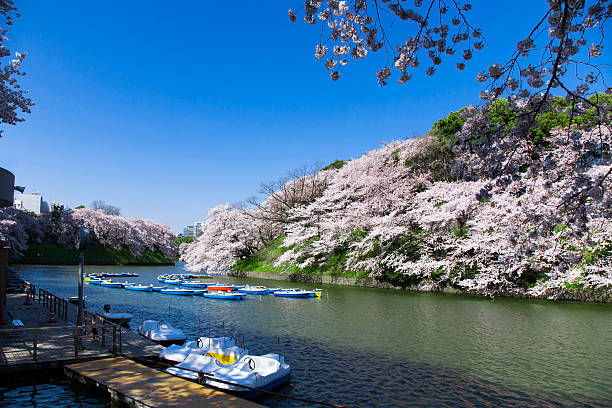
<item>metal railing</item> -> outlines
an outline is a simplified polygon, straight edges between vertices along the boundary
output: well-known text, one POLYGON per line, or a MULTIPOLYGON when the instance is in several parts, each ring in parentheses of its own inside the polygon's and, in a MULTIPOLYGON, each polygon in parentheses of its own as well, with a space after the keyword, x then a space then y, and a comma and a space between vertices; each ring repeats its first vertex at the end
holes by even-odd
POLYGON ((38 294, 38 303, 48 308, 50 313, 53 312, 57 315, 57 317, 66 321, 68 320, 68 301, 65 299, 57 296, 39 287, 38 294))
MULTIPOLYGON (((0 340, 13 348, 15 344, 28 347, 31 341, 31 359, 35 362, 39 360, 40 346, 44 345, 45 352, 52 353, 61 358, 67 355, 60 352, 69 346, 72 350, 71 354, 77 359, 83 347, 82 339, 91 339, 93 344, 97 344, 99 352, 112 352, 113 356, 121 355, 121 328, 114 324, 101 324, 103 325, 77 326, 63 326, 32 328, 17 328, 0 330, 0 340), (62 333, 44 337, 46 333, 58 331, 62 333), (66 334, 72 337, 72 341, 63 338, 66 334), (106 344, 110 346, 107 350, 106 344)), ((8 360, 14 363, 24 363, 23 350, 14 353, 19 355, 11 358, 10 351, 3 350, 8 360)))

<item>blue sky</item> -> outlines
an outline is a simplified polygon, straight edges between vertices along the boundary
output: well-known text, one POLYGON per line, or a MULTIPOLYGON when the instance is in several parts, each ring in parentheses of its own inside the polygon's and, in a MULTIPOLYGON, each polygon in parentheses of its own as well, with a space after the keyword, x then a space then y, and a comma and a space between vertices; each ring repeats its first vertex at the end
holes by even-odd
POLYGON ((374 72, 385 63, 381 54, 349 65, 338 82, 332 82, 322 64, 313 56, 320 29, 300 22, 293 24, 287 19, 287 8, 301 9, 301 1, 188 2, 125 1, 91 2, 15 2, 22 15, 9 32, 11 50, 29 52, 23 68, 28 74, 21 82, 36 104, 24 123, 5 127, 0 143, 0 165, 16 173, 16 183, 27 187, 27 192, 41 191, 47 201, 59 201, 70 207, 100 199, 120 207, 124 216, 136 216, 167 223, 178 233, 183 226, 205 218, 209 208, 222 203, 239 201, 256 193, 260 182, 273 180, 302 165, 356 157, 388 141, 426 132, 435 120, 467 104, 478 102, 479 85, 474 79, 477 72, 492 63, 504 61, 547 8, 546 1, 519 1, 498 6, 488 1, 475 1, 471 21, 484 30, 489 46, 475 56, 464 72, 455 69, 455 60, 448 60, 432 78, 417 73, 409 84, 398 86, 395 75, 385 89, 377 85, 374 72))

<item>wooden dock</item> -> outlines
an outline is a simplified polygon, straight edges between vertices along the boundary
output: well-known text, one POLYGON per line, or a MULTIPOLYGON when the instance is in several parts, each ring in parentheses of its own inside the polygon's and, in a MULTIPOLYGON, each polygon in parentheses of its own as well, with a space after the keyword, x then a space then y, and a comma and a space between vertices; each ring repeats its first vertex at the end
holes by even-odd
POLYGON ((76 317, 76 306, 69 304, 62 305, 48 299, 32 299, 31 305, 25 305, 26 294, 8 294, 7 299, 7 308, 11 313, 13 321, 18 320, 24 326, 16 327, 12 325, 0 326, 0 373, 15 372, 61 367, 66 364, 94 359, 106 358, 123 353, 135 356, 158 356, 163 347, 130 330, 96 318, 96 326, 91 326, 94 314, 86 313, 87 327, 80 330, 73 324, 76 317), (49 323, 51 303, 56 313, 56 323, 49 323))
POLYGON ((76 307, 48 292, 40 289, 37 298, 30 297, 31 302, 26 302, 26 294, 7 294, 7 308, 10 313, 9 324, 0 326, 0 375, 4 376, 11 373, 63 367, 68 376, 82 383, 94 386, 109 393, 111 398, 133 407, 262 407, 257 404, 168 374, 119 356, 128 355, 134 358, 158 356, 163 347, 132 331, 109 322, 90 312, 85 312, 85 325, 77 327, 72 322, 76 316, 76 307), (49 322, 51 310, 55 312, 55 322, 49 322))
POLYGON ((239 407, 252 408, 261 407, 261 405, 227 394, 212 389, 151 368, 122 357, 116 357, 64 366, 64 370, 67 376, 86 385, 94 386, 110 394, 113 400, 119 401, 132 407, 197 407, 226 408, 239 407))

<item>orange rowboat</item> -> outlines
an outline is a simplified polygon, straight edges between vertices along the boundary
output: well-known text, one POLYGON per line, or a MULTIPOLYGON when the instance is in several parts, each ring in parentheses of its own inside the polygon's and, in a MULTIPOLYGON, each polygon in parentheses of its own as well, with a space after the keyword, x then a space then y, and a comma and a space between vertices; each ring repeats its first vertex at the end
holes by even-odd
POLYGON ((230 292, 233 291, 233 285, 208 285, 207 288, 208 290, 219 291, 226 291, 230 292))

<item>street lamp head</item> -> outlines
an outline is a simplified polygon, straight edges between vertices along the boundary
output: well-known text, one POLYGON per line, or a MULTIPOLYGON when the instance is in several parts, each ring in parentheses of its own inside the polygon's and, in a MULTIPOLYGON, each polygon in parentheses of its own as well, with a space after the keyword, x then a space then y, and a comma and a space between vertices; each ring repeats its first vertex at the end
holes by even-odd
POLYGON ((77 233, 75 241, 75 245, 77 250, 82 251, 86 249, 89 243, 90 234, 89 229, 82 227, 80 227, 77 233))
POLYGON ((23 194, 25 190, 26 187, 24 186, 14 186, 14 189, 19 192, 23 194))

